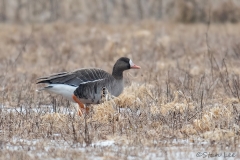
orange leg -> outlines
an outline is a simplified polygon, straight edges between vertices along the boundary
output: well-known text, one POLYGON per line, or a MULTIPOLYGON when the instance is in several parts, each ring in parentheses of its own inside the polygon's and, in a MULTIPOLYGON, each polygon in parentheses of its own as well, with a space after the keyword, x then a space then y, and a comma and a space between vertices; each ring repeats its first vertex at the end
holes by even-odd
MULTIPOLYGON (((83 115, 83 112, 85 108, 83 103, 74 95, 72 97, 75 102, 78 103, 79 106, 78 115, 81 116, 83 115)), ((86 110, 88 113, 88 108, 86 110)))

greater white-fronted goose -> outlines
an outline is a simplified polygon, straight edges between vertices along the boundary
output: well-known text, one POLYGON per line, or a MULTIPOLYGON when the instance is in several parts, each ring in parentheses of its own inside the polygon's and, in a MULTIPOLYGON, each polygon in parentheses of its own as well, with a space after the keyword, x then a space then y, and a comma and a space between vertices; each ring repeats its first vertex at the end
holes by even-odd
MULTIPOLYGON (((45 77, 39 78, 37 84, 42 83, 46 83, 49 85, 37 91, 43 90, 54 93, 59 94, 71 101, 78 103, 80 109, 79 111, 79 115, 82 115, 82 111, 85 107, 84 104, 96 104, 100 103, 101 98, 103 89, 107 89, 110 94, 116 97, 122 93, 124 87, 123 80, 123 71, 130 69, 140 69, 140 67, 134 64, 131 59, 125 57, 121 57, 123 58, 118 59, 115 64, 113 68, 112 74, 100 69, 94 68, 86 69, 82 69, 71 72, 66 72, 60 73, 45 77)), ((88 111, 88 108, 85 109, 88 111)))

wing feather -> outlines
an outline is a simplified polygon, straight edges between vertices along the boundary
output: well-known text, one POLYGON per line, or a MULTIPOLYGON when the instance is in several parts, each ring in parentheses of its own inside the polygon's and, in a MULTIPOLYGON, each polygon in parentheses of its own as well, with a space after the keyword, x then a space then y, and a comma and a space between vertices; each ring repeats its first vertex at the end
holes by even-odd
POLYGON ((102 80, 108 77, 110 74, 103 70, 99 69, 91 68, 93 69, 83 69, 77 70, 73 72, 64 72, 51 75, 46 77, 42 77, 38 79, 37 83, 41 83, 56 84, 67 84, 69 85, 78 87, 80 84, 84 84, 92 82, 95 82, 99 80, 102 80), (93 73, 95 72, 96 74, 93 73))

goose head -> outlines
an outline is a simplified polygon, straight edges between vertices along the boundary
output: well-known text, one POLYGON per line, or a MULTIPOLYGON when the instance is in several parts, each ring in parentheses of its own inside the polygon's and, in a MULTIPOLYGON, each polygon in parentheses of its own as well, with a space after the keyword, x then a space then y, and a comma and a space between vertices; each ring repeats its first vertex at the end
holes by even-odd
POLYGON ((132 60, 126 57, 122 57, 118 59, 115 64, 113 68, 113 70, 112 74, 114 78, 118 79, 122 79, 123 77, 123 71, 130 69, 139 69, 142 67, 135 65, 137 64, 134 64, 132 60))

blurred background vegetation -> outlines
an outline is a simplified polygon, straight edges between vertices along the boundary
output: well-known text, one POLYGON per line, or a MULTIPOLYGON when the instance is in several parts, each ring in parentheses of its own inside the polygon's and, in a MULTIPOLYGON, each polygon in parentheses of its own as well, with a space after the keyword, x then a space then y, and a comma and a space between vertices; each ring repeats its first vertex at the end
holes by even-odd
POLYGON ((88 22, 118 23, 129 22, 149 19, 188 23, 202 22, 204 23, 208 22, 210 17, 211 22, 218 22, 216 23, 228 22, 235 23, 240 21, 240 0, 0 0, 0 22, 14 22, 26 23, 41 22, 64 21, 68 22, 71 21, 76 21, 81 23, 88 22))

